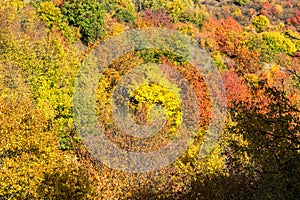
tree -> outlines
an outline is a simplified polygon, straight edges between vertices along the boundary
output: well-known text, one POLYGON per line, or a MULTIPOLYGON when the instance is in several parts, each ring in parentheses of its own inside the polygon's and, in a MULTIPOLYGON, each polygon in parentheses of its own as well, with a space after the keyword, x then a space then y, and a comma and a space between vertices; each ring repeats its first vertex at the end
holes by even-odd
POLYGON ((247 46, 252 50, 258 50, 260 53, 260 58, 262 63, 268 63, 275 58, 278 54, 283 53, 289 55, 293 55, 297 50, 297 49, 294 42, 283 34, 279 32, 271 31, 267 31, 269 32, 264 32, 252 35, 246 42, 247 46))
POLYGON ((1 139, 0 144, 0 198, 7 199, 38 199, 42 198, 79 199, 84 199, 91 190, 85 168, 77 162, 75 156, 69 153, 60 151, 58 147, 58 134, 51 128, 49 123, 42 112, 35 108, 29 89, 25 86, 26 84, 22 76, 20 68, 12 63, 4 63, 0 61, 0 116, 0 135, 1 139))
POLYGON ((274 87, 270 87, 266 86, 261 88, 257 95, 261 96, 253 99, 250 105, 243 105, 238 108, 234 120, 237 124, 230 129, 230 133, 241 134, 248 144, 243 148, 232 145, 233 150, 237 152, 244 152, 248 154, 250 159, 255 165, 251 168, 256 171, 258 178, 252 185, 256 191, 253 197, 258 199, 266 197, 280 199, 296 199, 299 193, 297 191, 300 184, 299 179, 299 169, 298 163, 300 158, 299 151, 300 140, 299 135, 300 126, 299 128, 300 113, 297 106, 291 102, 285 92, 274 87))
POLYGON ((37 13, 38 13, 40 17, 50 29, 50 30, 55 31, 59 31, 63 34, 62 35, 66 37, 68 41, 73 42, 77 41, 76 40, 78 30, 69 26, 68 27, 68 22, 64 19, 60 9, 57 7, 55 5, 52 1, 45 1, 47 2, 42 2, 37 5, 37 13))
POLYGON ((253 73, 257 72, 260 68, 259 63, 259 52, 253 48, 251 49, 245 44, 247 40, 247 35, 243 33, 243 29, 238 23, 238 22, 231 17, 227 17, 226 19, 217 20, 213 18, 208 19, 203 25, 202 30, 200 34, 201 38, 200 45, 212 51, 218 51, 224 54, 235 62, 233 67, 240 73, 253 73))
POLYGON ((140 17, 137 19, 136 23, 138 28, 149 27, 153 26, 154 27, 171 28, 171 20, 170 16, 163 10, 161 9, 156 11, 146 10, 142 12, 140 17))
POLYGON ((261 15, 254 17, 254 18, 252 23, 255 28, 257 32, 261 32, 265 29, 268 28, 269 24, 270 26, 270 22, 269 20, 266 16, 262 15, 261 15))
POLYGON ((241 6, 249 2, 251 0, 235 0, 234 2, 239 5, 241 6))
POLYGON ((102 5, 98 1, 94 0, 75 0, 73 1, 66 1, 62 7, 62 11, 64 18, 68 21, 71 26, 78 27, 80 28, 80 32, 82 36, 81 40, 86 44, 96 41, 100 39, 104 36, 104 20, 105 14, 102 5))
POLYGON ((103 6, 107 13, 110 13, 111 16, 115 18, 120 22, 133 23, 136 18, 136 14, 133 2, 129 0, 119 0, 115 1, 109 0, 105 0, 101 2, 103 6))

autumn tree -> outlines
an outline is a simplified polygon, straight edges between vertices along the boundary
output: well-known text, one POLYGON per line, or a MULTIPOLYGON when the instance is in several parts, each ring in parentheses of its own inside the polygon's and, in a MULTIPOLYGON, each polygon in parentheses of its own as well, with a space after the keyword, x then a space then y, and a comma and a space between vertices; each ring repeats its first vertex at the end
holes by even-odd
POLYGON ((235 125, 230 129, 230 133, 241 134, 247 144, 242 149, 232 144, 231 149, 236 152, 246 153, 254 164, 253 169, 256 173, 257 179, 253 179, 253 188, 255 191, 253 198, 264 198, 267 194, 270 198, 283 199, 294 199, 298 197, 299 177, 299 167, 297 166, 299 161, 299 123, 299 108, 288 99, 284 91, 271 87, 264 87, 261 96, 261 100, 254 99, 251 104, 242 106, 238 109, 234 118, 235 125))

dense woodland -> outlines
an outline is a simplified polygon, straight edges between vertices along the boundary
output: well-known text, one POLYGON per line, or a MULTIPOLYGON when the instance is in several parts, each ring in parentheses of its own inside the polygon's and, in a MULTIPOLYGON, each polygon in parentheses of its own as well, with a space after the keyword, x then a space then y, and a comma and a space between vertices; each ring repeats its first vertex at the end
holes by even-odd
MULTIPOLYGON (((30 1, 14 0, 0 0, 0 199, 209 199, 300 199, 300 17, 300 2, 296 0, 226 0, 222 1, 206 0, 34 0, 30 1), (131 173, 109 168, 94 157, 84 144, 74 124, 73 99, 75 80, 82 63, 90 52, 102 42, 127 30, 154 27, 178 31, 194 40, 211 55, 214 65, 220 72, 226 91, 227 112, 221 138, 210 153, 200 158, 198 153, 207 132, 211 111, 211 104, 204 81, 189 63, 174 54, 153 49, 128 53, 111 63, 99 81, 95 101, 98 108, 99 123, 103 124, 107 135, 121 148, 126 148, 125 136, 116 134, 110 110, 111 93, 123 74, 142 63, 163 63, 181 72, 192 86, 197 97, 196 102, 201 109, 199 127, 192 143, 176 162, 159 170, 146 173, 131 173)), ((147 116, 140 106, 132 103, 134 114, 147 116)), ((165 92, 163 88, 154 87, 140 89, 165 92)), ((151 144, 155 146, 157 138, 163 143, 163 139, 153 137, 151 144)), ((152 97, 136 96, 145 101, 152 97)), ((160 101, 168 101, 162 97, 160 101)))

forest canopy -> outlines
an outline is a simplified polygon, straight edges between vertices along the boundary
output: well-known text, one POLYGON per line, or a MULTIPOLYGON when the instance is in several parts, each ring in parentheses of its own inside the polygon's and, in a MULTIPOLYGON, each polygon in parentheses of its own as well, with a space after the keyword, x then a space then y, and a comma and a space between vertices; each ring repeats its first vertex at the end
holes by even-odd
MULTIPOLYGON (((1 0, 0 7, 0 199, 238 199, 300 199, 300 2, 296 0, 229 0, 225 1, 175 0, 1 0), (104 135, 120 149, 132 152, 154 152, 167 145, 169 141, 176 141, 180 135, 193 137, 183 153, 173 162, 159 169, 143 173, 132 172, 111 168, 94 155, 95 149, 90 149, 78 125, 76 106, 88 108, 94 104, 93 115, 80 119, 85 122, 95 118, 104 135), (132 30, 163 30, 169 34, 169 39, 155 41, 160 48, 131 49, 125 52, 126 42, 113 43, 115 38, 124 36, 132 30), (161 125, 160 129, 144 139, 128 134, 121 126, 127 119, 120 123, 114 119, 116 114, 113 108, 114 104, 123 105, 129 110, 128 119, 139 126, 152 125, 161 125), (188 52, 188 45, 183 38, 188 38, 191 43, 207 53, 212 66, 218 73, 218 77, 201 74, 184 53, 188 52), (218 139, 206 155, 198 156, 211 132, 211 122, 216 116, 220 117, 224 110, 225 114, 218 139), (84 85, 83 94, 93 94, 94 99, 87 106, 80 101, 74 102, 76 86, 94 80, 97 86, 84 85), (114 51, 123 53, 114 60, 109 53, 111 49, 102 48, 106 41, 110 41, 114 51), (98 77, 94 65, 105 63, 107 59, 113 59, 98 77), (210 94, 217 94, 224 97, 226 102, 216 101, 210 94), (226 105, 226 109, 214 109, 214 104, 226 105), (114 94, 127 86, 129 92, 114 94), (159 121, 151 123, 153 119, 166 120, 162 126, 159 121), (86 72, 81 69, 91 63, 86 72), (174 52, 165 50, 168 45, 174 52), (176 41, 174 34, 182 39, 176 41), (218 84, 221 79, 223 90, 218 84), (197 124, 196 129, 189 124, 197 124), (83 83, 77 80, 82 77, 83 83)), ((147 43, 137 34, 131 37, 143 46, 147 43)))

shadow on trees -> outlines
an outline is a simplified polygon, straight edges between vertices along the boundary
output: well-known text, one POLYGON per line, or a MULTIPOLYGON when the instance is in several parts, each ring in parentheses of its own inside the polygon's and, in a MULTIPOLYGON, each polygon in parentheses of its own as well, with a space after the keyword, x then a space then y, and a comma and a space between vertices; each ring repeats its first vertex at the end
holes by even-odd
POLYGON ((300 112, 297 107, 287 96, 285 92, 275 88, 268 87, 263 89, 263 95, 260 102, 256 100, 250 103, 237 105, 235 110, 230 112, 235 113, 234 121, 236 124, 228 128, 229 134, 238 134, 246 141, 246 145, 242 146, 235 141, 229 141, 225 151, 227 159, 227 174, 215 174, 211 176, 207 176, 199 175, 197 180, 193 182, 191 193, 187 195, 189 199, 300 199, 300 137, 300 112), (241 155, 247 155, 247 161, 240 161, 241 155))

